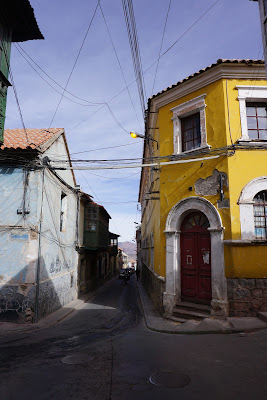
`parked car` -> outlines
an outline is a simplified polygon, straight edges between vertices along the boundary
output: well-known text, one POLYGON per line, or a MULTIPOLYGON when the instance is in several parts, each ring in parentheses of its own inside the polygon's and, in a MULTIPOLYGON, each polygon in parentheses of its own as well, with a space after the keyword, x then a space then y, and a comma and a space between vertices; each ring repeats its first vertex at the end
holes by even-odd
POLYGON ((119 279, 123 279, 125 275, 126 271, 126 269, 121 269, 119 273, 119 279))

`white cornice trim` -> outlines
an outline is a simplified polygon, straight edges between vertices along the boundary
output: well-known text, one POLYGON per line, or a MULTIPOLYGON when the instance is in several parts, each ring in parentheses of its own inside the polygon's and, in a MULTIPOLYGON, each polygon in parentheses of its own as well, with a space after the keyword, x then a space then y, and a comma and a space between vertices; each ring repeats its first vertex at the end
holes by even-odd
POLYGON ((201 107, 205 107, 205 99, 207 95, 205 93, 192 99, 170 109, 173 112, 174 116, 174 117, 180 114, 180 113, 184 113, 185 112, 183 111, 192 106, 194 106, 197 108, 198 104, 198 102, 201 107))
POLYGON ((208 85, 221 79, 250 79, 254 81, 257 80, 266 80, 266 76, 265 69, 264 65, 258 65, 254 67, 245 65, 234 64, 230 65, 221 64, 217 66, 210 69, 195 77, 191 78, 175 87, 170 89, 154 98, 151 99, 151 111, 156 112, 162 107, 191 93, 203 88, 208 85), (257 73, 255 72, 257 69, 257 73))

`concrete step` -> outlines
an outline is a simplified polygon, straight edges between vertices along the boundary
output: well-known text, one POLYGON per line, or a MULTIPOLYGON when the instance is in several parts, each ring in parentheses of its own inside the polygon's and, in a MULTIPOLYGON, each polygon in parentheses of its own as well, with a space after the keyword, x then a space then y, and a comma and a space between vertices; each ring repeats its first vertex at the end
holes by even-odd
POLYGON ((193 303, 184 301, 176 304, 177 307, 181 307, 185 309, 188 309, 193 310, 206 312, 210 313, 210 309, 211 309, 210 305, 197 303, 193 303))
POLYGON ((258 318, 265 322, 267 322, 267 312, 258 312, 257 315, 258 318))
POLYGON ((180 318, 188 320, 189 319, 201 320, 205 318, 209 318, 211 317, 210 310, 210 306, 208 305, 199 304, 186 302, 182 302, 177 304, 173 311, 173 316, 177 318, 180 318))

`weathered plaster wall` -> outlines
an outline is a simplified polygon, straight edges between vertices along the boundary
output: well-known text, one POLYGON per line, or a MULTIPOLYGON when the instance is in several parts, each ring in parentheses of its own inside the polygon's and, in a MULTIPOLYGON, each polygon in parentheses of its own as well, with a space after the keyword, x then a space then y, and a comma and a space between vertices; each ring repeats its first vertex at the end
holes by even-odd
MULTIPOLYGON (((222 173, 226 181, 228 176, 228 168, 227 157, 222 157, 208 161, 171 165, 161 167, 160 182, 160 238, 161 248, 160 255, 161 275, 165 276, 166 264, 166 253, 164 248, 166 241, 164 231, 167 217, 171 209, 178 201, 191 196, 196 196, 199 191, 199 182, 214 180, 213 179, 214 170, 222 173)), ((206 118, 207 142, 212 148, 222 147, 226 145, 226 138, 225 134, 226 126, 226 118, 225 99, 223 87, 223 82, 219 81, 212 84, 168 104, 159 109, 157 124, 159 127, 161 156, 173 153, 173 137, 172 108, 201 95, 206 94, 205 102, 206 106, 205 110, 206 118)), ((229 208, 224 208, 219 210, 222 219, 226 237, 231 229, 231 225, 229 208)), ((217 208, 217 203, 220 198, 218 190, 219 186, 216 182, 216 190, 207 192, 202 196, 208 200, 217 208)), ((229 199, 229 191, 226 183, 224 186, 224 196, 229 199)), ((155 272, 160 272, 155 268, 155 272)))
MULTIPOLYGON (((148 201, 142 215, 142 241, 150 236, 153 231, 155 244, 154 253, 154 272, 166 278, 166 240, 164 232, 167 217, 173 206, 183 199, 189 198, 193 196, 201 196, 209 201, 218 211, 222 221, 223 231, 220 239, 225 241, 224 252, 225 272, 226 278, 239 279, 267 279, 267 245, 262 242, 262 246, 248 245, 244 246, 233 242, 241 240, 240 211, 238 202, 242 189, 253 179, 267 175, 266 151, 250 149, 246 150, 237 150, 228 157, 223 155, 216 159, 180 164, 162 166, 154 184, 151 186, 151 169, 147 168, 143 176, 143 182, 147 174, 146 186, 141 186, 141 197, 150 187, 159 191, 160 200, 148 201), (226 201, 220 203, 219 184, 217 179, 219 172, 223 177, 223 190, 226 201)), ((172 109, 199 96, 205 96, 205 107, 207 142, 212 150, 229 146, 233 143, 238 144, 241 134, 240 112, 237 85, 251 85, 266 86, 266 80, 249 79, 229 80, 222 79, 160 107, 157 111, 157 117, 153 117, 153 125, 159 129, 149 131, 159 143, 159 150, 157 151, 154 144, 154 156, 165 156, 172 155, 174 151, 174 139, 175 133, 172 109)), ((164 96, 168 97, 168 91, 160 98, 155 100, 163 103, 164 96)), ((251 291, 250 299, 256 304, 251 291)), ((148 256, 147 264, 151 267, 151 262, 148 256)), ((178 254, 175 248, 173 254, 178 254)), ((150 156, 147 150, 146 157, 150 156)), ((246 305, 247 310, 251 307, 246 305)))
POLYGON ((36 229, 37 213, 38 178, 35 174, 31 173, 29 177, 29 183, 26 195, 26 207, 30 211, 24 217, 16 212, 22 207, 23 197, 23 191, 24 173, 22 169, 17 169, 0 167, 0 197, 2 201, 0 205, 0 279, 0 318, 18 319, 19 313, 24 313, 28 308, 32 307, 35 296, 35 277, 36 263, 38 248, 37 233, 33 230, 36 229))
MULTIPOLYGON (((67 166, 69 161, 68 158, 65 142, 62 135, 53 143, 53 144, 50 148, 46 150, 42 157, 47 156, 51 159, 51 164, 60 167, 65 167, 67 166), (53 164, 53 160, 62 160, 62 163, 58 163, 58 162, 53 164)), ((56 170, 57 174, 66 182, 71 186, 74 187, 74 182, 73 175, 71 171, 72 170, 56 170)))
MULTIPOLYGON (((39 292, 39 318, 70 302, 77 297, 77 266, 78 262, 76 248, 76 235, 77 201, 76 194, 58 181, 49 170, 45 170, 44 181, 44 186, 42 186, 42 171, 30 171, 28 189, 27 187, 26 204, 29 212, 24 217, 16 212, 22 206, 23 192, 23 171, 19 169, 12 170, 0 168, 0 196, 2 200, 0 207, 0 319, 32 319, 35 311, 37 273, 38 265, 40 269, 39 292), (65 222, 60 232, 61 193, 66 194, 65 222), (40 263, 38 263, 39 233, 41 246, 40 263), (41 208, 43 217, 41 220, 41 208)), ((59 138, 59 143, 52 145, 49 151, 56 157, 56 151, 64 151, 65 148, 59 138)), ((74 180, 69 170, 65 175, 69 182, 74 187, 74 180)))
POLYGON ((54 177, 50 171, 45 171, 43 202, 43 217, 41 239, 41 250, 40 279, 40 294, 39 298, 41 316, 51 312, 77 298, 77 278, 78 254, 75 249, 76 243, 76 237, 77 199, 76 194, 62 184, 54 177), (64 219, 62 232, 60 229, 61 195, 63 192, 66 196, 66 207, 64 210, 64 219))

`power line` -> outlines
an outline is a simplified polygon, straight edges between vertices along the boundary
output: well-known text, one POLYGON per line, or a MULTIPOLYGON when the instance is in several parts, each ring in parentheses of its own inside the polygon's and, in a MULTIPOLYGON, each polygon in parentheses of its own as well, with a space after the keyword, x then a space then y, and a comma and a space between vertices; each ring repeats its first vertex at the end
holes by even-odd
POLYGON ((53 170, 95 170, 116 169, 137 168, 155 167, 159 167, 167 165, 185 163, 202 161, 219 158, 219 157, 224 156, 222 155, 227 156, 227 153, 223 154, 212 156, 199 158, 189 159, 182 159, 174 161, 170 161, 153 163, 138 164, 124 165, 100 166, 86 167, 88 166, 70 167, 49 167, 53 170))
POLYGON ((90 175, 93 175, 101 178, 107 180, 107 179, 112 180, 121 180, 130 178, 134 175, 138 175, 140 174, 139 172, 133 173, 130 175, 128 175, 124 177, 109 177, 97 174, 91 172, 90 175))
MULTIPOLYGON (((15 46, 16 48, 19 53, 31 67, 43 81, 47 83, 51 88, 66 99, 74 103, 85 107, 96 106, 104 103, 97 103, 87 102, 86 100, 80 99, 90 104, 83 104, 72 99, 63 94, 65 93, 64 92, 62 93, 58 90, 45 79, 43 77, 37 70, 37 69, 32 66, 32 65, 20 51, 16 45, 15 46)), ((64 88, 63 88, 58 84, 50 77, 48 78, 54 81, 56 84, 64 90, 64 88)), ((74 95, 67 91, 65 91, 75 97, 78 97, 74 95)), ((41 70, 45 73, 42 69, 41 70)), ((21 46, 20 48, 22 49, 21 46)))
POLYGON ((168 49, 162 54, 159 58, 163 57, 166 53, 170 51, 172 47, 174 47, 177 43, 179 41, 201 20, 220 0, 216 0, 199 18, 185 31, 184 32, 168 49))
POLYGON ((156 68, 154 79, 151 92, 151 96, 152 96, 155 84, 157 74, 159 63, 161 51, 164 39, 166 27, 169 13, 171 5, 171 0, 169 0, 169 4, 165 21, 162 37, 160 46, 158 58, 156 68))
POLYGON ((130 93, 129 88, 127 84, 124 72, 119 59, 118 54, 115 47, 107 22, 101 5, 100 3, 99 5, 102 15, 103 19, 111 41, 113 49, 121 71, 125 85, 126 85, 127 90, 130 100, 136 116, 140 129, 142 130, 138 117, 133 101, 130 93))
MULTIPOLYGON (((37 73, 43 80, 47 83, 55 90, 60 94, 63 94, 57 91, 57 90, 45 80, 31 64, 27 59, 20 51, 21 49, 26 55, 39 69, 52 81, 63 90, 64 90, 64 87, 62 86, 57 82, 49 75, 48 75, 46 71, 35 62, 32 58, 19 44, 20 43, 16 43, 15 46, 17 50, 21 55, 28 63, 37 73), (18 48, 19 46, 20 50, 18 48)), ((72 93, 66 89, 65 88, 65 92, 76 98, 85 102, 89 104, 88 105, 96 106, 105 104, 105 102, 93 102, 82 98, 72 93)), ((72 100, 65 96, 68 100, 72 101, 74 100, 72 100)), ((81 103, 76 103, 79 104, 81 103)))
POLYGON ((132 57, 134 69, 138 90, 143 116, 145 119, 145 102, 146 100, 145 87, 143 75, 141 59, 138 39, 135 19, 133 6, 132 4, 132 0, 122 0, 123 9, 124 11, 125 19, 128 35, 132 57))
POLYGON ((81 172, 82 176, 85 181, 92 192, 99 202, 101 206, 102 204, 102 202, 101 201, 93 190, 92 188, 85 177, 82 171, 81 172))
MULTIPOLYGON (((179 42, 201 19, 221 0, 217 0, 192 24, 191 25, 178 39, 162 54, 147 68, 142 73, 142 77, 157 63, 159 59, 160 59, 171 50, 171 48, 179 42)), ((95 111, 72 128, 71 128, 70 132, 76 128, 89 119, 104 107, 104 105, 99 108, 99 109, 95 110, 95 111)), ((107 101, 107 104, 114 100, 116 98, 122 93, 129 87, 137 81, 137 77, 126 87, 125 87, 119 92, 107 101)))
POLYGON ((80 47, 77 55, 73 66, 71 71, 64 89, 63 93, 57 106, 54 114, 50 123, 49 128, 50 128, 52 124, 58 110, 63 98, 63 96, 70 80, 77 63, 78 60, 82 49, 84 45, 85 41, 91 27, 93 21, 95 17, 98 6, 99 8, 100 0, 98 0, 96 7, 90 22, 87 30, 83 39, 82 43, 80 47))
POLYGON ((129 131, 125 129, 116 117, 115 115, 111 109, 108 103, 104 104, 106 105, 110 112, 113 118, 117 124, 123 131, 127 133, 128 136, 129 132, 129 131))
POLYGON ((103 150, 109 149, 122 147, 129 146, 134 144, 138 144, 144 141, 138 141, 135 143, 133 143, 121 145, 112 146, 101 148, 89 150, 84 151, 80 152, 69 153, 72 155, 77 154, 79 154, 91 152, 103 150))

